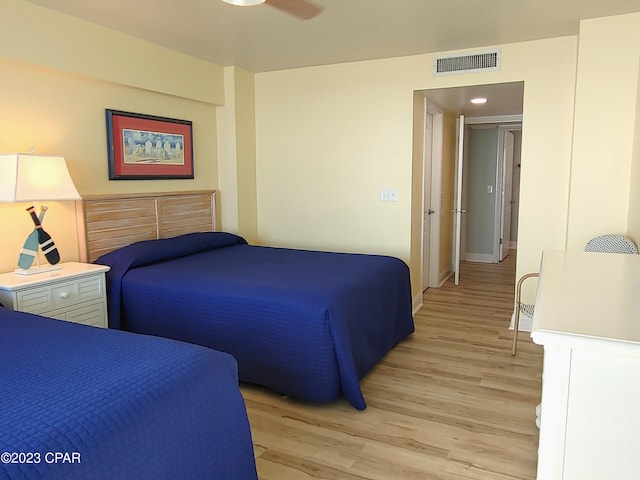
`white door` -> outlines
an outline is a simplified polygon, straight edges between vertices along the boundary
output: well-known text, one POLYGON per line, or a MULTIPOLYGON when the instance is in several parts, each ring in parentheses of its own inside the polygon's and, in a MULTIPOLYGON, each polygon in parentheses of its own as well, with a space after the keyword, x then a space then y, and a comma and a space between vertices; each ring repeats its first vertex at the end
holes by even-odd
POLYGON ((512 192, 514 136, 512 132, 504 130, 503 135, 502 170, 503 174, 502 187, 502 209, 500 239, 500 261, 503 261, 509 253, 512 210, 512 192))
POLYGON ((432 208, 431 201, 432 169, 433 123, 433 114, 426 113, 424 155, 423 192, 424 199, 423 204, 423 237, 422 256, 423 260, 422 271, 422 287, 423 291, 429 287, 430 283, 431 232, 431 219, 434 212, 432 208))
POLYGON ((453 252, 454 285, 459 285, 460 271, 461 240, 462 208, 463 163, 464 157, 464 115, 461 115, 457 120, 457 138, 456 155, 454 204, 453 215, 454 213, 453 252))

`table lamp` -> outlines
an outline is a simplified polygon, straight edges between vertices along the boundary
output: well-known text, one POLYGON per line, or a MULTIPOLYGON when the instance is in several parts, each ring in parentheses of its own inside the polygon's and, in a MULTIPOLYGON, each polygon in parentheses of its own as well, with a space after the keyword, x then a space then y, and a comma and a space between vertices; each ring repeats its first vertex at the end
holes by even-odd
MULTIPOLYGON (((31 202, 47 200, 77 200, 81 199, 67 168, 64 157, 58 156, 46 156, 26 154, 0 154, 0 202, 31 202)), ((40 273, 61 268, 57 264, 60 258, 57 248, 53 240, 43 227, 42 223, 47 207, 42 206, 38 216, 34 204, 27 209, 34 223, 34 230, 27 236, 18 259, 18 268, 15 273, 25 275, 40 273), (40 266, 39 247, 50 265, 46 266, 40 266), (37 267, 30 267, 35 259, 37 263, 37 267)))

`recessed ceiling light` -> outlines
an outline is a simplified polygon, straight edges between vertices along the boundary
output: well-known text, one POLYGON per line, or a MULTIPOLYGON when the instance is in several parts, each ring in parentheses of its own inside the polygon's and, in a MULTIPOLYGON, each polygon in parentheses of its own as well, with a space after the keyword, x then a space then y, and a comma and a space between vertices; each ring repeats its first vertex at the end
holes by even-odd
POLYGON ((265 2, 265 0, 221 0, 224 2, 232 5, 241 6, 252 6, 260 4, 265 2))
POLYGON ((482 97, 478 97, 470 100, 471 103, 476 104, 483 104, 487 102, 487 99, 482 97))

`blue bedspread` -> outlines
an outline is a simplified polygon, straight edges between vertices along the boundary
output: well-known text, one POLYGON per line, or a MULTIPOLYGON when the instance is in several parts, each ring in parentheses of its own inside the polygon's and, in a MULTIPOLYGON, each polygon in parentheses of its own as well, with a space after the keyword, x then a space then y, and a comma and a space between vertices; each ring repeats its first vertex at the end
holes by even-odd
POLYGON ((399 259, 386 256, 335 253, 251 246, 240 237, 226 233, 199 233, 168 239, 137 243, 101 257, 97 262, 112 267, 107 275, 110 327, 173 338, 203 345, 233 354, 238 362, 240 379, 265 386, 277 392, 300 399, 321 402, 333 401, 342 394, 359 410, 366 407, 359 382, 396 344, 414 331, 411 307, 410 279, 407 265, 399 259))
POLYGON ((251 436, 244 403, 239 391, 235 360, 230 355, 197 346, 165 339, 79 325, 11 311, 0 308, 0 466, 0 479, 156 480, 257 479, 251 436))

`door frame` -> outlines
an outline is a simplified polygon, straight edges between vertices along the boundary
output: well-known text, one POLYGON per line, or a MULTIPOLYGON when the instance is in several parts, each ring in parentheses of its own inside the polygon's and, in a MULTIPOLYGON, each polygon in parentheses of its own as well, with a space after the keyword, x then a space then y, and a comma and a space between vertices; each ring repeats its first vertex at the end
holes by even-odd
POLYGON ((465 114, 460 114, 456 120, 456 139, 455 160, 454 183, 454 200, 452 212, 454 216, 453 227, 452 264, 454 280, 454 285, 458 286, 460 282, 460 266, 463 256, 466 256, 466 241, 463 248, 463 241, 465 237, 463 234, 466 215, 463 217, 462 213, 466 213, 466 181, 467 141, 465 114))
MULTIPOLYGON (((495 183, 497 191, 501 191, 503 179, 502 151, 503 147, 504 137, 500 131, 508 130, 515 131, 522 130, 522 115, 500 115, 498 116, 472 117, 465 118, 465 125, 494 124, 498 127, 498 142, 496 160, 497 165, 495 183)), ((493 263, 499 263, 500 251, 500 228, 502 209, 502 202, 496 196, 494 218, 494 233, 493 250, 492 254, 487 254, 487 260, 493 263)))
MULTIPOLYGON (((503 191, 506 180, 504 176, 504 164, 503 160, 504 142, 504 138, 505 132, 522 131, 522 123, 505 123, 503 124, 498 124, 498 154, 496 174, 496 186, 498 191, 503 191)), ((504 198, 500 198, 496 203, 496 208, 494 230, 494 263, 500 263, 500 243, 502 235, 501 230, 504 214, 504 198)))
MULTIPOLYGON (((426 136, 431 134, 431 152, 423 151, 422 169, 423 173, 422 183, 423 187, 421 225, 420 265, 422 270, 424 263, 424 214, 426 202, 424 185, 428 175, 425 166, 428 159, 427 155, 431 155, 431 192, 429 203, 434 213, 429 216, 430 225, 429 234, 429 262, 428 285, 421 285, 421 292, 430 287, 440 287, 439 275, 440 251, 440 238, 442 209, 441 204, 443 148, 443 132, 444 112, 441 107, 425 97, 425 117, 424 140, 423 145, 427 145, 426 136), (432 132, 427 132, 426 114, 432 115, 432 132)), ((421 284, 423 276, 421 271, 421 284)))

